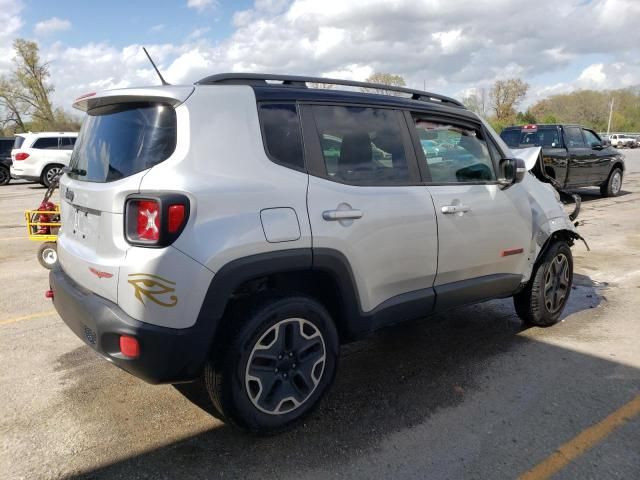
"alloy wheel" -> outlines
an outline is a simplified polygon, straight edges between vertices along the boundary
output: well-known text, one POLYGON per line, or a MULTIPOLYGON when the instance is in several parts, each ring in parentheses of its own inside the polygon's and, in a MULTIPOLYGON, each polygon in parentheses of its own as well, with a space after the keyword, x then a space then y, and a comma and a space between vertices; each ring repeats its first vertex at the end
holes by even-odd
POLYGON ((621 187, 622 180, 621 179, 621 175, 619 171, 615 171, 612 176, 611 183, 611 190, 614 195, 618 193, 620 191, 621 187))
POLYGON ((41 255, 44 262, 49 265, 54 265, 57 261, 57 252, 55 249, 51 248, 47 248, 43 250, 41 255))
POLYGON ((553 314, 557 312, 563 307, 568 294, 570 281, 569 276, 569 262, 567 258, 563 253, 559 253, 552 261, 545 275, 544 290, 544 298, 545 306, 549 312, 553 314))
POLYGON ((267 330, 254 345, 248 360, 245 373, 245 388, 251 402, 258 410, 271 415, 281 415, 293 411, 306 402, 316 389, 323 375, 326 358, 326 349, 323 335, 315 325, 307 320, 299 318, 291 318, 280 321, 267 330))
POLYGON ((59 167, 52 167, 47 171, 46 176, 47 184, 50 185, 59 174, 63 170, 59 167))

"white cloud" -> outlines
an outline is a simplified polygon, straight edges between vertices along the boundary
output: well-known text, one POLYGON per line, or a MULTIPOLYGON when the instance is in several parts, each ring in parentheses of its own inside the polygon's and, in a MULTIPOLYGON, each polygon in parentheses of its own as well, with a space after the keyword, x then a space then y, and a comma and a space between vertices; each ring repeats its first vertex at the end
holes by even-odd
POLYGON ((593 64, 588 67, 584 69, 578 78, 578 82, 586 86, 601 87, 604 85, 607 79, 607 76, 604 71, 604 63, 599 63, 597 64, 593 64))
POLYGON ((71 27, 71 22, 65 19, 61 19, 57 17, 52 17, 52 18, 36 23, 34 28, 34 32, 38 35, 44 36, 56 32, 69 30, 71 27))
POLYGON ((0 28, 0 74, 9 69, 11 64, 11 61, 14 56, 12 45, 14 39, 20 30, 23 24, 20 15, 23 6, 21 1, 5 0, 0 0, 0 24, 3 28, 0 28))
POLYGON ((218 6, 217 0, 187 0, 187 8, 193 8, 201 12, 205 10, 210 8, 214 8, 218 6))
POLYGON ((165 25, 163 24, 157 24, 153 26, 148 30, 152 33, 158 33, 164 30, 165 29, 165 25))
MULTIPOLYGON (((489 87, 495 79, 519 76, 532 85, 530 101, 545 95, 583 88, 616 88, 640 84, 640 59, 631 47, 640 44, 640 0, 598 0, 557 4, 554 0, 543 0, 526 4, 509 0, 475 0, 471 2, 446 2, 435 0, 276 0, 257 0, 252 9, 236 13, 233 19, 234 31, 228 38, 215 42, 207 38, 207 28, 197 28, 175 43, 149 45, 149 51, 167 80, 172 83, 190 83, 210 74, 228 71, 249 71, 317 75, 362 80, 377 70, 403 75, 410 87, 429 89, 453 96, 478 87, 489 87)), ((79 94, 96 89, 159 83, 157 78, 138 44, 117 48, 111 43, 93 43, 75 47, 56 42, 52 45, 41 44, 43 58, 50 61, 55 103, 67 107, 79 94)), ((0 49, 9 47, 21 26, 19 2, 0 0, 0 19, 8 18, 4 25, 15 25, 7 34, 7 26, 0 33, 0 49)), ((216 5, 214 0, 190 0, 187 6, 201 11, 216 5)), ((4 68, 0 57, 0 74, 4 68)))
POLYGON ((187 40, 195 40, 200 38, 207 34, 212 29, 209 27, 204 27, 200 28, 197 28, 190 33, 187 37, 187 40))

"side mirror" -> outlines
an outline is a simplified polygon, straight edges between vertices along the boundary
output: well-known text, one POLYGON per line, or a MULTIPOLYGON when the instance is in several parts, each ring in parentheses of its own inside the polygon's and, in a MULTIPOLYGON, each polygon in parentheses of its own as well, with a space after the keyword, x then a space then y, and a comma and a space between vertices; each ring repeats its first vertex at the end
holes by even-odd
POLYGON ((522 181, 526 175, 527 169, 524 160, 517 158, 506 158, 499 161, 499 178, 498 180, 499 184, 507 188, 522 181))
POLYGON ((591 145, 592 149, 597 150, 601 150, 604 148, 602 143, 600 142, 592 142, 591 145))

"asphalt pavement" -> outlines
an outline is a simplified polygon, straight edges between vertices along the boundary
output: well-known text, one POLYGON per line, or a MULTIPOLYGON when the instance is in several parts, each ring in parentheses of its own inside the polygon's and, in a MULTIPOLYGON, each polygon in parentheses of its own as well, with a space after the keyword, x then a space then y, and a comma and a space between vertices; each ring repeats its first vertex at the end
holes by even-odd
POLYGON ((37 244, 26 239, 23 210, 36 207, 45 189, 22 181, 0 188, 0 424, 0 478, 109 478, 128 479, 253 478, 314 479, 341 478, 528 479, 555 478, 640 479, 640 216, 640 150, 626 151, 628 170, 619 198, 601 199, 595 189, 580 189, 583 200, 579 229, 591 247, 590 253, 580 242, 573 249, 575 260, 575 286, 561 324, 545 329, 524 327, 516 316, 510 300, 491 301, 386 330, 343 348, 336 382, 327 398, 304 424, 289 432, 268 438, 253 438, 223 424, 189 401, 172 386, 150 386, 102 360, 65 326, 43 295, 48 286, 47 273, 36 261, 37 244))

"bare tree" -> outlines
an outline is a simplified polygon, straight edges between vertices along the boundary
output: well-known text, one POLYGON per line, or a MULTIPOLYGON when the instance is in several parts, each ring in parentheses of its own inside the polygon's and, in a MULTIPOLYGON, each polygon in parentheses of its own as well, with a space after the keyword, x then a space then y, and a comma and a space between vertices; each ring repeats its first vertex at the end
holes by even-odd
POLYGON ((6 78, 2 77, 0 81, 0 129, 10 131, 26 131, 25 123, 23 119, 23 115, 28 114, 28 106, 19 100, 11 87, 11 83, 6 78))
POLYGON ((500 80, 496 81, 490 92, 490 97, 491 107, 494 111, 495 115, 495 119, 499 122, 506 122, 515 117, 516 113, 516 108, 526 95, 529 87, 528 84, 520 79, 514 78, 515 79, 500 80))
POLYGON ((482 87, 483 88, 477 88, 469 95, 462 100, 464 105, 470 110, 484 118, 488 117, 489 109, 489 98, 488 93, 486 88, 482 87))
MULTIPOLYGON (((406 82, 402 76, 389 73, 381 72, 376 72, 371 75, 365 80, 366 82, 392 86, 402 87, 406 86, 406 82)), ((364 92, 377 93, 381 93, 389 95, 398 95, 398 92, 394 90, 362 88, 361 90, 364 92)))
POLYGON ((312 82, 308 82, 308 86, 311 88, 318 89, 333 89, 334 85, 329 83, 312 82))

